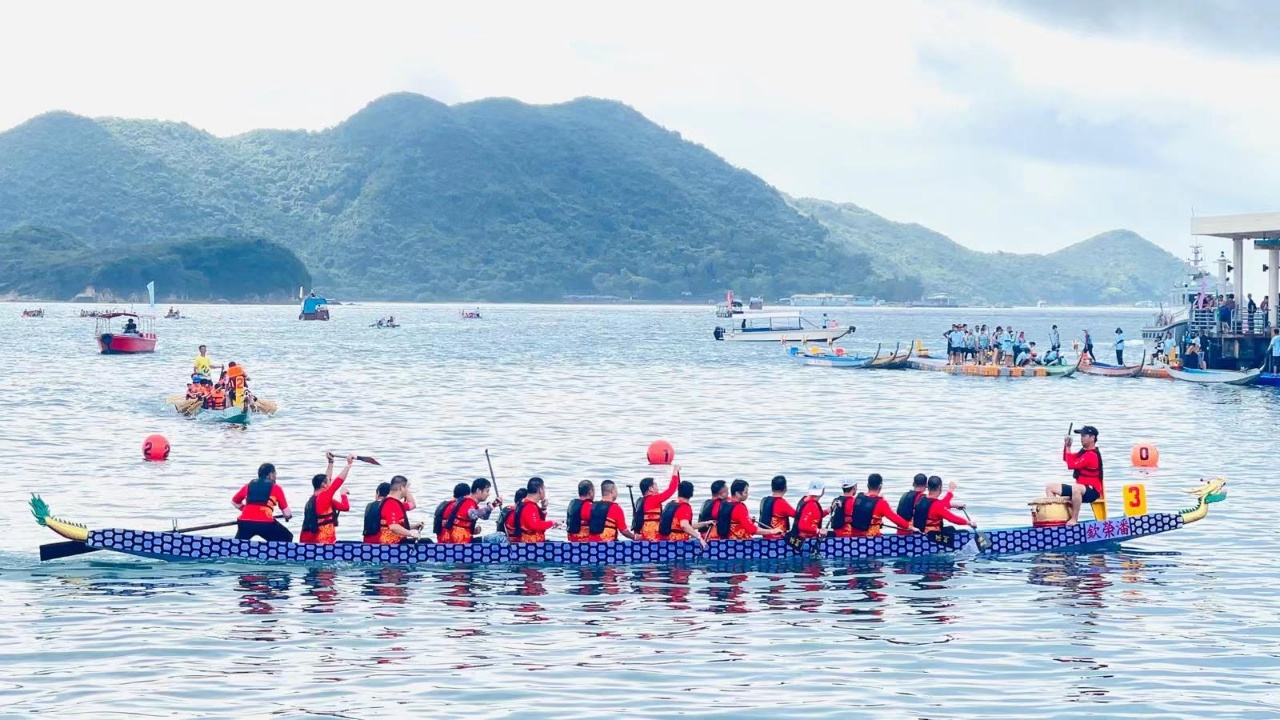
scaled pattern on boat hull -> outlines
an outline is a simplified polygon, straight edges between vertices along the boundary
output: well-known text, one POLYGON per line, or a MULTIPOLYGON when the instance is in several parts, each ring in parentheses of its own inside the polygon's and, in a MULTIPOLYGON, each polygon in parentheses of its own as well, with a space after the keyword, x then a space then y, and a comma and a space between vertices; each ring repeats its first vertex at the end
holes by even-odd
POLYGON ((178 533, 112 529, 89 531, 88 546, 161 560, 240 560, 287 564, 362 563, 382 565, 409 565, 429 563, 477 565, 490 564, 616 565, 770 559, 811 556, 833 559, 886 559, 943 555, 966 550, 982 555, 1022 554, 1067 549, 1123 540, 1179 529, 1185 524, 1181 514, 1158 513, 1131 518, 1084 522, 1072 527, 1032 527, 982 532, 980 547, 971 531, 957 531, 951 543, 935 541, 922 535, 810 539, 799 552, 782 540, 714 541, 704 552, 696 541, 579 543, 559 542, 508 544, 501 543, 376 545, 357 542, 311 544, 247 541, 178 533))

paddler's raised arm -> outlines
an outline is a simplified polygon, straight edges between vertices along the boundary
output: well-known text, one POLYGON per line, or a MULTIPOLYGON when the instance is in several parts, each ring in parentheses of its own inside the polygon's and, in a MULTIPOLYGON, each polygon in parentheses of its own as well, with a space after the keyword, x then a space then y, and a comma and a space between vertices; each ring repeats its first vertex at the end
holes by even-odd
POLYGON ((669 485, 665 491, 655 497, 658 504, 664 503, 676 495, 681 478, 680 475, 680 465, 673 465, 669 485))

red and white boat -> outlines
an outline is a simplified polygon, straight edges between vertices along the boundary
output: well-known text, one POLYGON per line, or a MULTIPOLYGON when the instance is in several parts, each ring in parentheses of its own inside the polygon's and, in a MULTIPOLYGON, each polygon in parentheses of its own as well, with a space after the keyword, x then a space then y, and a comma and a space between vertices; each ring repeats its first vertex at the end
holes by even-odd
POLYGON ((157 340, 153 327, 154 317, 124 312, 109 312, 95 318, 95 335, 101 354, 126 354, 154 352, 157 340), (126 318, 119 333, 114 330, 114 321, 118 318, 126 318))

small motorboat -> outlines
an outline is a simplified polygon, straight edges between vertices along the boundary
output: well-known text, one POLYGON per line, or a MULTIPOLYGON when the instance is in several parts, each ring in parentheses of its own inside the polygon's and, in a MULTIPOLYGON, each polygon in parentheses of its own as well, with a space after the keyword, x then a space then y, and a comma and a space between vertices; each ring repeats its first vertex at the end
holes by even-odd
POLYGON ((299 316, 299 320, 310 321, 328 321, 330 318, 327 300, 312 293, 311 295, 303 299, 301 310, 299 316))
POLYGON ((1179 369, 1169 368, 1168 372, 1172 379, 1200 384, 1212 384, 1242 386, 1252 385, 1258 382, 1262 374, 1262 368, 1243 371, 1213 370, 1192 369, 1188 368, 1179 369))
POLYGON ((381 318, 371 325, 369 327, 383 329, 390 329, 399 328, 400 324, 396 323, 394 317, 381 318))
POLYGON ((155 352, 157 337, 154 332, 154 317, 125 312, 106 312, 95 317, 95 333, 98 346, 101 354, 130 354, 155 352), (115 332, 113 320, 128 317, 121 332, 115 332))
POLYGON ((460 310, 460 317, 463 319, 482 319, 482 315, 478 309, 472 311, 460 310))
POLYGON ((44 309, 40 308, 35 309, 24 309, 22 312, 22 318, 41 318, 45 317, 44 309))

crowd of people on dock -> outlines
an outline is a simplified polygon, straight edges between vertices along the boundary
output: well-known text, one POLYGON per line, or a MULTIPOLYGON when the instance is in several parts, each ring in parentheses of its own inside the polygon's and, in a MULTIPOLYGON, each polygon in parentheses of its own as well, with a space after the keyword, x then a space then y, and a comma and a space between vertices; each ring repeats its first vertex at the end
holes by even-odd
MULTIPOLYGON (((562 520, 549 519, 546 481, 532 476, 507 505, 495 494, 493 483, 485 477, 454 485, 451 497, 436 504, 429 533, 425 523, 411 521, 408 514, 418 507, 408 479, 400 474, 379 485, 363 513, 362 541, 373 544, 428 542, 460 544, 475 542, 539 543, 547 540, 548 531, 563 529, 569 542, 616 542, 623 538, 637 542, 732 541, 760 538, 874 537, 881 535, 887 520, 900 535, 941 531, 945 523, 977 529, 962 505, 952 503, 957 484, 950 483, 944 495, 942 478, 918 473, 894 506, 884 496, 884 478, 878 472, 868 475, 864 492, 854 480, 842 481, 838 497, 824 505, 825 484, 820 479, 808 482, 803 495, 793 504, 787 498, 788 478, 775 475, 754 517, 749 509, 750 484, 744 479, 712 481, 709 496, 695 513, 693 483, 680 479, 680 466, 674 466, 665 490, 652 476, 639 481, 639 499, 631 497, 629 513, 619 501, 618 483, 607 479, 598 485, 587 479, 577 485, 577 496, 568 503, 562 520), (496 521, 495 532, 482 533, 481 521, 496 521)), ((272 463, 261 464, 256 479, 244 485, 231 499, 240 512, 236 539, 292 542, 294 534, 277 519, 291 520, 292 514, 272 463)), ((300 542, 335 543, 340 513, 351 511, 346 482, 357 457, 348 455, 345 467, 335 475, 333 453, 327 453, 327 470, 311 478, 313 493, 305 505, 300 542)), ((1074 474, 1074 483, 1046 485, 1046 495, 1065 497, 1071 511, 1070 524, 1077 522, 1080 506, 1102 497, 1102 461, 1096 446, 1097 430, 1089 425, 1079 430, 1084 448, 1073 453, 1068 435, 1062 457, 1074 474)))
MULTIPOLYGON (((996 326, 993 331, 986 325, 956 323, 941 335, 947 344, 948 363, 956 365, 970 364, 1014 367, 1062 365, 1066 363, 1062 350, 1061 332, 1056 324, 1050 328, 1046 350, 1035 342, 1027 340, 1025 331, 1017 330, 1012 326, 996 326)), ((1098 362, 1094 352, 1093 336, 1089 330, 1082 328, 1082 337, 1072 341, 1073 350, 1081 354, 1091 362, 1098 362)), ((1112 340, 1117 365, 1124 365, 1125 336, 1122 329, 1117 327, 1112 340)))

